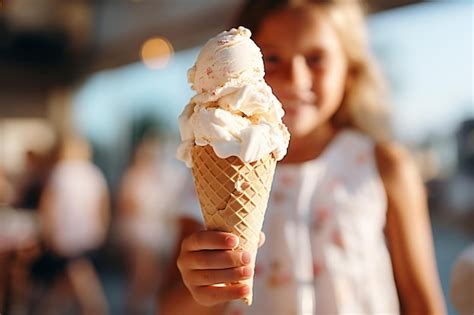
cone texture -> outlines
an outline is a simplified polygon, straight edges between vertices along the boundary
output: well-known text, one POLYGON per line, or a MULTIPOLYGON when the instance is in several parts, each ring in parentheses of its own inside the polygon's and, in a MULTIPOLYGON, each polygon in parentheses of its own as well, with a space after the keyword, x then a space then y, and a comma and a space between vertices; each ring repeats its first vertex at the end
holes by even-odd
MULTIPOLYGON (((194 146, 192 150, 193 165, 192 170, 197 194, 207 230, 215 230, 233 233, 240 237, 239 248, 249 252, 252 257, 252 268, 254 268, 259 239, 272 182, 276 163, 274 157, 270 154, 265 158, 255 162, 247 163, 242 162, 238 157, 230 157, 223 160, 217 156, 211 146, 194 146)), ((252 298, 253 278, 243 281, 250 289, 249 295, 243 299, 248 305, 252 305, 252 298)))

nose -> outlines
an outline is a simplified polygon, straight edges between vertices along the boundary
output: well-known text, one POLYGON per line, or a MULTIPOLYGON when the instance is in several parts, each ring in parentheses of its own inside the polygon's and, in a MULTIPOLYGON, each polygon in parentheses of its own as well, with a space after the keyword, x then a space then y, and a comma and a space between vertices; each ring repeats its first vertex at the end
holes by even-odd
POLYGON ((289 80, 293 88, 301 91, 310 90, 312 87, 312 74, 306 62, 305 56, 298 55, 293 57, 290 64, 289 75, 289 80))

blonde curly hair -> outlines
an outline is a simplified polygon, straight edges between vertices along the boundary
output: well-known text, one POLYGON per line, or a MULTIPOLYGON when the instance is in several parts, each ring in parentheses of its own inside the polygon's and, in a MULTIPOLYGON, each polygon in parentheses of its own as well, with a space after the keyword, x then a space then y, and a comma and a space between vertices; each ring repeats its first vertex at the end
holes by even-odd
POLYGON ((348 0, 249 0, 243 7, 236 21, 236 25, 242 25, 250 29, 255 35, 258 31, 261 23, 269 14, 279 10, 292 9, 303 9, 308 6, 317 6, 326 12, 341 41, 344 50, 348 59, 350 78, 347 82, 343 101, 341 107, 333 118, 333 122, 338 126, 353 127, 378 140, 384 140, 391 136, 389 120, 388 101, 386 85, 378 66, 370 50, 365 20, 365 10, 360 1, 348 0))

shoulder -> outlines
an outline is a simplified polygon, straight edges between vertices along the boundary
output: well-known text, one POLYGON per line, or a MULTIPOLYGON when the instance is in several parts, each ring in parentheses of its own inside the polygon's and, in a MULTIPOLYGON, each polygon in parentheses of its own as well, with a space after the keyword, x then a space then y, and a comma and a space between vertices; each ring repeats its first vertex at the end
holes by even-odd
POLYGON ((413 189, 417 191, 423 190, 423 184, 417 167, 414 161, 408 151, 400 145, 392 142, 386 142, 384 143, 377 143, 375 146, 375 155, 378 168, 388 194, 396 194, 398 195, 408 193, 408 191, 413 189))
POLYGON ((413 159, 409 152, 402 146, 396 143, 392 142, 385 142, 381 143, 376 143, 375 148, 375 155, 380 169, 386 174, 396 174, 416 171, 417 169, 413 159))
POLYGON ((414 167, 414 163, 410 155, 407 150, 400 145, 396 143, 390 142, 386 142, 382 143, 376 143, 375 148, 375 155, 381 172, 385 174, 395 174, 400 172, 404 172, 414 167))

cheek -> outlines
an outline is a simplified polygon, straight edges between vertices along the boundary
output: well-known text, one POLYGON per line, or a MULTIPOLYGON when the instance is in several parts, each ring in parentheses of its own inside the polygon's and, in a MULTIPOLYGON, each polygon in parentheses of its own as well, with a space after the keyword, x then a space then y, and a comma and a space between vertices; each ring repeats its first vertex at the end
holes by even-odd
POLYGON ((287 109, 285 116, 283 117, 283 121, 288 128, 290 133, 292 137, 299 137, 304 136, 308 134, 314 130, 318 125, 320 121, 320 112, 318 108, 314 105, 299 106, 296 110, 287 109))
POLYGON ((282 79, 278 74, 266 73, 264 78, 266 82, 272 89, 274 93, 276 93, 281 90, 285 87, 285 80, 282 79))
POLYGON ((346 79, 346 68, 341 65, 337 66, 335 65, 322 72, 317 77, 314 88, 318 98, 318 107, 320 108, 321 114, 326 114, 331 115, 338 109, 342 102, 345 91, 346 79))

